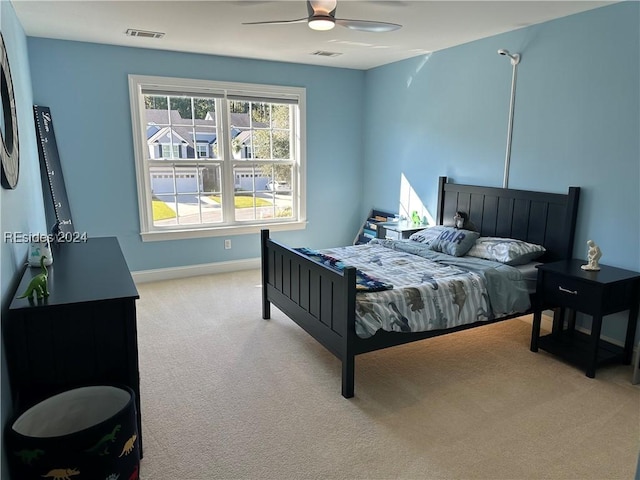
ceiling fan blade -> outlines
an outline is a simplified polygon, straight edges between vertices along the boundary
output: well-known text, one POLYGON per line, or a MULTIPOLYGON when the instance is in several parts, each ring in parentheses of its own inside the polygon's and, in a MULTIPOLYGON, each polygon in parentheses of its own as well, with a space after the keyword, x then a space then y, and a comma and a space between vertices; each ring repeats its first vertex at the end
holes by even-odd
POLYGON ((245 22, 241 24, 243 25, 272 25, 291 24, 307 22, 309 18, 305 18, 290 20, 279 20, 269 21, 249 22, 245 22))
POLYGON ((281 20, 250 22, 244 22, 243 25, 277 25, 303 23, 309 23, 310 27, 316 30, 328 29, 326 28, 320 28, 320 25, 312 25, 312 23, 322 23, 329 24, 330 29, 334 23, 353 30, 369 32, 382 32, 393 31, 402 28, 402 25, 387 22, 347 19, 339 19, 335 18, 335 14, 337 6, 337 0, 306 0, 309 17, 290 20, 281 20))
POLYGON ((392 23, 362 20, 342 19, 335 19, 335 23, 344 27, 354 30, 370 32, 384 32, 397 30, 403 27, 401 25, 392 23))

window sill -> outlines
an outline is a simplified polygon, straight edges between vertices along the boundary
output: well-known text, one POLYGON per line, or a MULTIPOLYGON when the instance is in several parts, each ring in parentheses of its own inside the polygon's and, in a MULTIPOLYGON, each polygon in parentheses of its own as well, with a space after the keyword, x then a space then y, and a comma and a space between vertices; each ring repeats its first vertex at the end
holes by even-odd
POLYGON ((259 225, 241 225, 227 226, 208 228, 163 231, 141 232, 142 241, 146 242, 187 239, 249 234, 259 233, 263 229, 268 229, 271 231, 285 231, 302 230, 306 228, 307 221, 298 221, 300 222, 274 223, 259 225))

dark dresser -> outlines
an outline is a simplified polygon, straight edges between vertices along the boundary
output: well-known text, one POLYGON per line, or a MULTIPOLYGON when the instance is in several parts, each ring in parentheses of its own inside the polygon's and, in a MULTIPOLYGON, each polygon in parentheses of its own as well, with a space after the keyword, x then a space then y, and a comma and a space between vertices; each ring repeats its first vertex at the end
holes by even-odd
POLYGON ((43 299, 17 299, 26 289, 31 278, 41 272, 41 268, 27 267, 9 308, 9 316, 4 325, 5 347, 15 409, 22 411, 52 395, 78 386, 108 384, 125 384, 135 391, 139 438, 142 440, 136 314, 136 301, 139 295, 116 237, 89 238, 86 242, 56 244, 52 250, 54 261, 49 268, 48 287, 50 295, 43 299))

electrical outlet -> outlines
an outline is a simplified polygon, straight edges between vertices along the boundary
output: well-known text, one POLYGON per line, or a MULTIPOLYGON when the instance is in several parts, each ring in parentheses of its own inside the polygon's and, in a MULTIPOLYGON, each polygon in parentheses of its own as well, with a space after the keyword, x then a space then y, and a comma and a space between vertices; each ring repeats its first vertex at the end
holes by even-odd
POLYGON ((231 249, 231 239, 225 239, 224 244, 224 248, 227 249, 231 249))

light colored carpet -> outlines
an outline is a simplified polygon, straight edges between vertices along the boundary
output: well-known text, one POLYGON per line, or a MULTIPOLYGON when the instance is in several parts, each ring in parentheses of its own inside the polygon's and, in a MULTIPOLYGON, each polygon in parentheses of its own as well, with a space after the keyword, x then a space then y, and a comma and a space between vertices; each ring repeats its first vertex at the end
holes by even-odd
POLYGON ((144 451, 142 480, 297 479, 632 479, 639 452, 640 412, 640 387, 631 385, 631 366, 610 366, 598 370, 596 379, 548 354, 529 352, 530 325, 517 319, 356 357, 355 399, 345 400, 340 394, 340 362, 275 307, 270 321, 261 320, 260 273, 256 270, 139 285, 138 323, 144 451))

